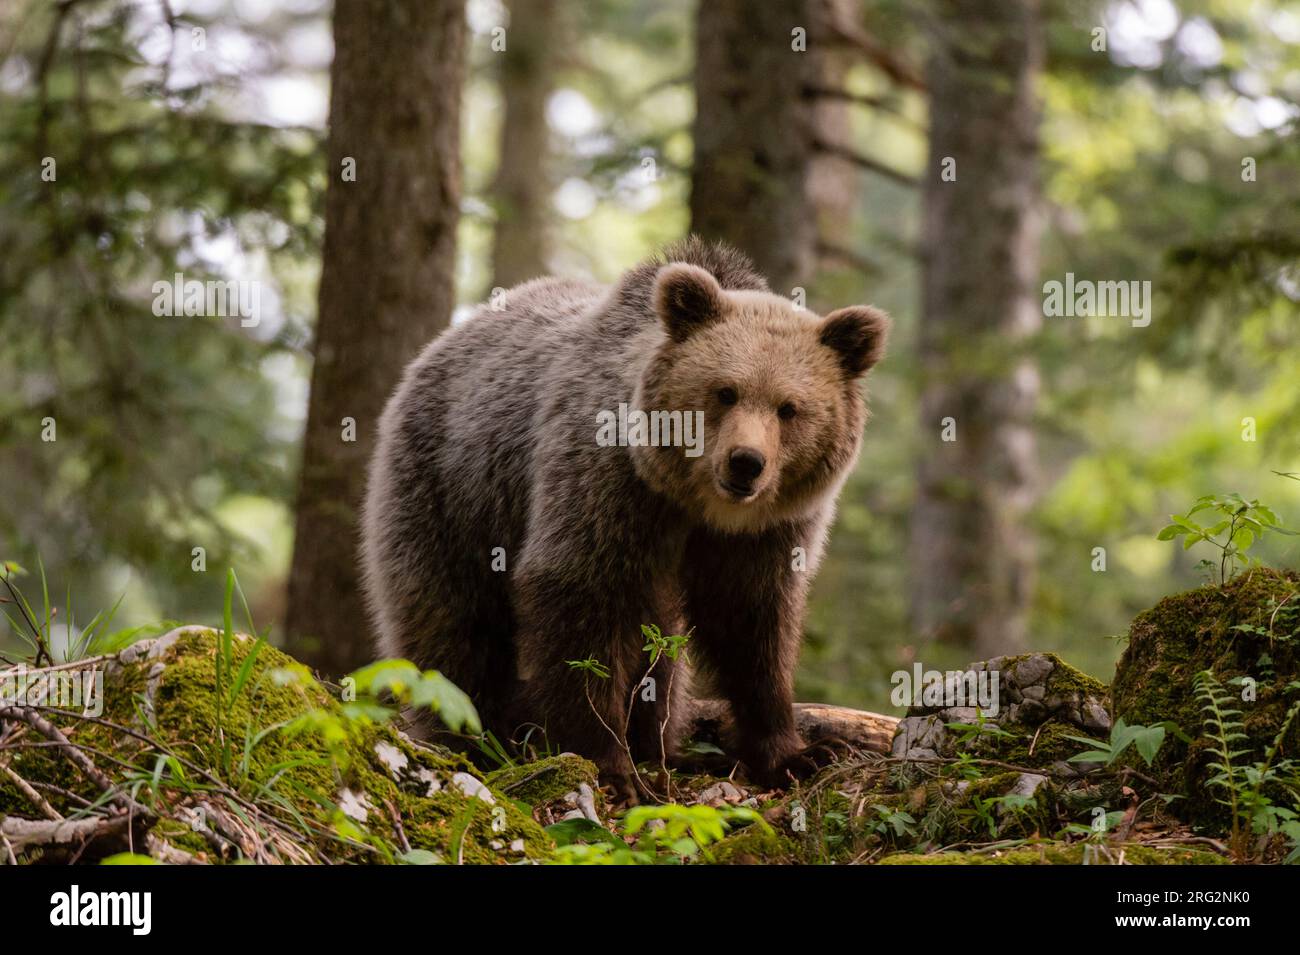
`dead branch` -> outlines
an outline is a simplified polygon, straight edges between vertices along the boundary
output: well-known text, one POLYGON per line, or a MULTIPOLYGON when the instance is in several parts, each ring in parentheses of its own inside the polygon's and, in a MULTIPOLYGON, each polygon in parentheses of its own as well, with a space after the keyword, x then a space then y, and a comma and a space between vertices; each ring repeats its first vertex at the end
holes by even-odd
POLYGON ((141 822, 127 813, 120 813, 109 816, 95 816, 74 820, 29 820, 12 816, 0 818, 0 834, 16 856, 31 848, 57 849, 67 853, 83 854, 86 849, 95 846, 108 854, 129 846, 129 833, 132 825, 141 822))
POLYGON ((26 723, 52 743, 56 745, 65 757, 116 803, 130 812, 139 814, 146 818, 152 818, 153 814, 148 808, 140 804, 123 792, 100 770, 83 750, 77 746, 57 727, 29 707, 6 706, 0 708, 0 719, 26 723))
MULTIPOLYGON (((826 737, 838 737, 862 750, 879 753, 890 753, 898 718, 891 716, 848 708, 815 703, 795 703, 794 716, 797 731, 808 743, 826 737)), ((693 735, 704 737, 719 733, 724 737, 730 737, 734 725, 730 705, 723 700, 701 700, 696 702, 692 730, 693 735)))
POLYGON ((48 820, 59 821, 63 818, 36 789, 17 773, 6 763, 0 765, 0 774, 9 779, 48 820))

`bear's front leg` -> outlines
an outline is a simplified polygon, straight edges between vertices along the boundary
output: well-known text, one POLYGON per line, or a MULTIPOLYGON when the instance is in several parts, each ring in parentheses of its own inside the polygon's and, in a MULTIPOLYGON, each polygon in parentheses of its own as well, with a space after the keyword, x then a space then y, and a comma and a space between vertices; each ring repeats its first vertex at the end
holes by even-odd
POLYGON ((553 567, 521 574, 516 588, 519 664, 525 712, 545 730, 547 743, 553 749, 577 752, 597 764, 602 783, 612 788, 618 801, 632 801, 649 791, 633 765, 633 749, 638 721, 633 718, 641 696, 634 692, 647 666, 640 626, 644 612, 625 596, 636 589, 621 587, 618 582, 582 585, 553 567))
POLYGON ((835 758, 838 741, 826 740, 807 745, 795 729, 793 683, 801 641, 808 580, 819 556, 822 534, 816 523, 784 525, 759 535, 730 535, 703 528, 695 530, 688 542, 682 572, 689 624, 694 628, 694 656, 732 707, 738 753, 755 779, 764 785, 785 786, 793 778, 804 778, 835 758))

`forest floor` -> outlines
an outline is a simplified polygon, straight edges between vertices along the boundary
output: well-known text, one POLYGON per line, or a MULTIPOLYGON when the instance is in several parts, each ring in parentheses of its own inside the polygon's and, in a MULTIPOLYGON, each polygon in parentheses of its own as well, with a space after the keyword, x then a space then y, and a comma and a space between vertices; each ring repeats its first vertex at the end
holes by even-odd
POLYGON ((1300 576, 1254 568, 1221 587, 1208 586, 1166 599, 1134 620, 1114 684, 1107 688, 1051 654, 1031 653, 979 663, 947 680, 974 687, 997 675, 1000 701, 992 711, 924 692, 893 731, 891 718, 865 714, 875 729, 814 777, 783 791, 754 787, 705 732, 687 750, 693 762, 714 771, 693 773, 642 767, 650 796, 634 807, 614 806, 588 761, 572 754, 505 755, 490 737, 476 761, 406 737, 387 698, 435 708, 448 725, 472 725, 472 706, 447 680, 403 664, 376 664, 342 687, 329 686, 284 653, 230 627, 187 627, 68 663, 0 669, 0 857, 12 862, 116 862, 688 864, 692 863, 1071 864, 1282 862, 1300 857, 1297 751, 1300 686, 1300 576))

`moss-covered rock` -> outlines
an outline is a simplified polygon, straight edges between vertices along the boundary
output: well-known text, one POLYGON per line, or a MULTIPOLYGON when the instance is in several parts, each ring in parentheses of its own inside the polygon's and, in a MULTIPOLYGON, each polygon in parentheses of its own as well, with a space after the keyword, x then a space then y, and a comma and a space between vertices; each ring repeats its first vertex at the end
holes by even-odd
MULTIPOLYGON (((151 837, 204 861, 318 862, 325 861, 518 862, 548 858, 554 846, 538 824, 458 755, 416 742, 361 710, 347 709, 301 665, 276 649, 238 635, 220 666, 217 633, 206 628, 185 628, 133 646, 97 664, 103 674, 103 713, 98 719, 41 711, 127 793, 156 816, 151 837)), ((99 787, 52 745, 18 748, 9 765, 21 778, 41 784, 53 809, 67 815, 102 797, 99 787)), ((0 776, 0 815, 39 816, 31 800, 13 781, 0 776)))
POLYGON ((800 861, 796 846, 789 838, 774 831, 757 825, 752 825, 727 837, 710 847, 709 853, 712 862, 716 864, 735 865, 772 864, 790 864, 800 861))
POLYGON ((598 785, 598 768, 590 761, 571 753, 563 753, 530 762, 505 767, 488 774, 486 780, 490 786, 516 801, 532 806, 546 805, 579 791, 584 784, 595 793, 598 785))
POLYGON ((1081 751, 1081 744, 1067 737, 1108 733, 1110 725, 1106 687, 1049 652, 995 658, 970 665, 964 673, 953 674, 944 682, 952 686, 996 679, 997 706, 984 712, 973 705, 922 704, 911 707, 898 727, 892 753, 901 759, 921 761, 965 755, 1065 776, 1078 775, 1068 760, 1081 751))
MULTIPOLYGON (((1127 646, 1118 664, 1112 690, 1112 710, 1129 724, 1149 725, 1171 720, 1193 741, 1189 743, 1170 735, 1151 768, 1142 770, 1154 776, 1165 791, 1183 796, 1170 807, 1183 818, 1206 828, 1221 830, 1229 826, 1228 812, 1216 799, 1224 794, 1205 784, 1211 773, 1211 742, 1205 731, 1205 712, 1194 688, 1197 675, 1207 669, 1232 696, 1248 737, 1234 745, 1245 752, 1238 760, 1245 765, 1260 759, 1276 735, 1288 709, 1298 695, 1286 687, 1300 675, 1300 574, 1268 569, 1252 569, 1221 587, 1208 586, 1166 598, 1133 620, 1127 646)), ((1283 751, 1294 753, 1300 745, 1299 720, 1287 733, 1283 751)))
POLYGON ((1097 864, 1176 865, 1223 865, 1227 861, 1214 853, 1180 847, 1152 847, 1135 844, 1109 845, 1103 849, 1083 843, 1044 842, 1036 845, 1004 850, 975 852, 899 853, 881 859, 881 865, 1066 865, 1097 864))

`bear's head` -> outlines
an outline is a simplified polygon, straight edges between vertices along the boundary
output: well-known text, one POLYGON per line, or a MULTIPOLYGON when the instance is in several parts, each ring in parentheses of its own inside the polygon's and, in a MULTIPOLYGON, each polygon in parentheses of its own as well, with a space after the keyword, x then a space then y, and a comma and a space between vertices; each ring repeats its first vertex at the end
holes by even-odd
POLYGON ((844 307, 822 318, 769 291, 724 290, 708 270, 679 261, 662 267, 655 278, 653 304, 666 335, 646 367, 635 397, 635 408, 703 414, 703 452, 692 457, 679 448, 644 448, 634 456, 639 475, 713 528, 730 532, 755 532, 781 521, 811 513, 836 494, 856 460, 867 415, 859 381, 882 357, 890 323, 883 311, 867 306, 844 307))

